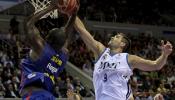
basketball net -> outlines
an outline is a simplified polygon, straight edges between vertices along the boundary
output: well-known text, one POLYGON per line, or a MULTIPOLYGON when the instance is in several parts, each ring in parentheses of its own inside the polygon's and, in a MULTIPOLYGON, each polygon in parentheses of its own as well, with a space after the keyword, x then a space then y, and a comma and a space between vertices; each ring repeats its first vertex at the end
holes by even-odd
MULTIPOLYGON (((48 7, 46 6, 49 6, 51 1, 49 0, 26 0, 28 1, 32 4, 35 9, 35 13, 36 13, 46 8, 48 7)), ((58 12, 59 11, 56 10, 52 11, 43 16, 42 18, 45 18, 49 16, 52 18, 58 18, 58 12)))

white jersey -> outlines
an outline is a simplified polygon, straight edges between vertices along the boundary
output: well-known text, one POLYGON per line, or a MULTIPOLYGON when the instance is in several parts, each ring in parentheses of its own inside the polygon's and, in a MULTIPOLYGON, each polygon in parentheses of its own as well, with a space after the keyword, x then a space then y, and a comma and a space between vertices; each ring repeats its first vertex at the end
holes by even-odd
POLYGON ((96 100, 127 100, 131 93, 131 89, 129 85, 129 81, 130 77, 133 73, 131 68, 130 67, 128 63, 128 54, 126 53, 119 53, 112 56, 110 54, 110 49, 108 48, 106 48, 103 53, 99 58, 95 64, 95 68, 93 74, 93 79, 94 89, 95 87, 96 100))

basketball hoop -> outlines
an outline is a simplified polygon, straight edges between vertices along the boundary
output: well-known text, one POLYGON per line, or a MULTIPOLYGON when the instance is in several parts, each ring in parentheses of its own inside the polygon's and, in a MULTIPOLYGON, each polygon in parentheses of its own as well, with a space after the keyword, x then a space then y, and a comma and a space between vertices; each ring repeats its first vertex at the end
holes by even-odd
MULTIPOLYGON (((36 13, 48 7, 46 6, 49 6, 51 1, 52 0, 26 0, 30 2, 28 3, 31 3, 35 9, 35 13, 36 13)), ((58 18, 58 12, 59 11, 56 10, 52 11, 43 16, 42 18, 47 18, 49 16, 52 18, 58 18)))

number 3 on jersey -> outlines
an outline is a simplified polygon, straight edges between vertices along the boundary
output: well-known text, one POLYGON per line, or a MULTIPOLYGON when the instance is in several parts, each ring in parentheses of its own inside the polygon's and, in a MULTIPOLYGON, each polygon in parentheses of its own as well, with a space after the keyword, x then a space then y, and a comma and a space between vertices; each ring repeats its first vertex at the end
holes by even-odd
POLYGON ((107 74, 105 72, 103 82, 107 82, 107 74))

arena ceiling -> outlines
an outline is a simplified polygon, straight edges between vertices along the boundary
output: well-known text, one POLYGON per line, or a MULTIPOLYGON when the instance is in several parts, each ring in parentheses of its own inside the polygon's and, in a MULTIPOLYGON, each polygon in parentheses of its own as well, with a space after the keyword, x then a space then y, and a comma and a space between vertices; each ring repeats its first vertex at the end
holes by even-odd
POLYGON ((34 11, 34 8, 29 2, 25 1, 25 2, 17 4, 17 5, 11 7, 0 12, 0 14, 14 15, 28 16, 29 15, 34 11))

